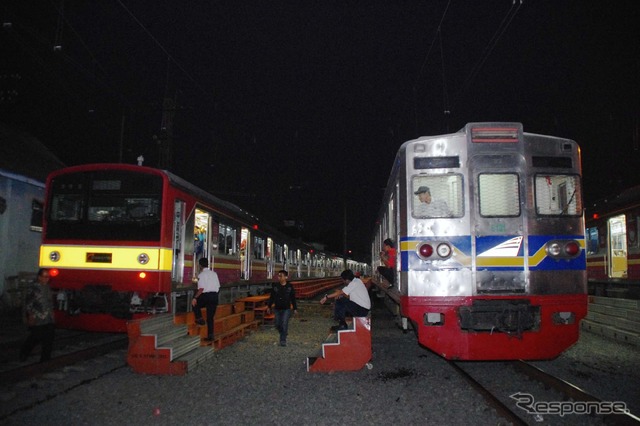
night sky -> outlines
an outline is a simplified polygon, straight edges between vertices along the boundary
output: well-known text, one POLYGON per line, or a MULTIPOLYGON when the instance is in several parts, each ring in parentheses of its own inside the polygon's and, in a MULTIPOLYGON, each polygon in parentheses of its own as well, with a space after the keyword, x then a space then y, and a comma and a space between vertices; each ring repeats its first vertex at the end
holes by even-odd
POLYGON ((473 121, 522 121, 525 131, 571 138, 582 146, 586 205, 619 190, 639 184, 640 72, 640 3, 636 0, 606 1, 520 0, 446 1, 350 1, 225 1, 111 0, 107 1, 5 0, 0 7, 0 121, 37 137, 68 165, 96 162, 134 162, 142 154, 147 166, 161 166, 160 144, 169 134, 161 129, 164 98, 174 101, 171 171, 222 198, 252 211, 266 222, 277 226, 285 219, 303 220, 306 239, 326 242, 333 251, 342 251, 344 211, 346 206, 348 248, 365 255, 395 153, 403 142, 420 136, 454 132, 473 121))

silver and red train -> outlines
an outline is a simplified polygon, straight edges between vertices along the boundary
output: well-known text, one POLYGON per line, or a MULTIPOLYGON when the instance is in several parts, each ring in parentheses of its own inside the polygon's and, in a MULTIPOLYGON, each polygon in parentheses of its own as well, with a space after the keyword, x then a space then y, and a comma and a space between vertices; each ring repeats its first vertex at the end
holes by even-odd
MULTIPOLYGON (((212 195, 167 171, 146 167, 122 164, 93 164, 66 168, 52 173, 47 180, 44 225, 39 265, 52 270, 52 287, 57 296, 56 320, 59 327, 113 332, 126 331, 126 320, 158 312, 176 312, 188 310, 195 285, 193 280, 197 272, 197 259, 207 257, 224 285, 248 286, 272 281, 280 268, 288 270, 290 279, 338 276, 345 266, 341 257, 315 250, 310 246, 259 223, 254 216, 235 205, 212 195)), ((348 259, 346 267, 365 273, 367 265, 348 259)))
MULTIPOLYGON (((524 132, 521 123, 470 123, 456 133, 414 139, 403 144, 394 161, 372 243, 373 265, 379 265, 383 241, 389 237, 398 244, 394 286, 385 291, 386 301, 405 327, 411 323, 417 332, 419 343, 448 359, 473 360, 549 359, 557 356, 578 340, 580 320, 587 314, 587 295, 585 234, 582 200, 580 148, 573 140, 524 132), (426 189, 431 197, 420 196, 426 189)), ((378 287, 386 289, 386 282, 381 282, 378 287)))

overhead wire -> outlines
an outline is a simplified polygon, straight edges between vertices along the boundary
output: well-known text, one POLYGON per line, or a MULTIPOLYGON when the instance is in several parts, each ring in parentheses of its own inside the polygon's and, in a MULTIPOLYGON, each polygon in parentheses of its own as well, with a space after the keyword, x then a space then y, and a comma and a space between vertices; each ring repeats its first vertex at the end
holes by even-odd
POLYGON ((182 72, 187 78, 201 90, 204 92, 207 92, 204 87, 199 84, 192 76, 167 50, 162 44, 131 11, 131 10, 124 5, 121 0, 117 0, 118 3, 131 17, 142 29, 153 41, 162 51, 182 72))
POLYGON ((449 0, 446 6, 439 23, 433 38, 430 44, 429 49, 417 74, 414 83, 414 88, 417 87, 418 82, 425 67, 431 52, 435 43, 436 39, 440 33, 443 22, 446 16, 448 10, 452 0, 449 0))
POLYGON ((441 61, 442 80, 443 94, 443 111, 445 123, 445 130, 449 132, 448 125, 448 121, 447 119, 450 114, 448 93, 447 89, 447 85, 445 67, 444 52, 443 50, 442 35, 440 31, 439 36, 440 45, 441 61))
POLYGON ((472 69, 457 93, 454 101, 452 107, 453 110, 462 98, 462 96, 477 75, 499 41, 515 17, 523 3, 523 0, 513 0, 510 8, 505 15, 496 31, 485 47, 481 56, 472 69), (517 8, 516 6, 516 2, 518 2, 517 8))
POLYGON ((415 130, 417 134, 417 121, 418 123, 417 114, 417 87, 423 71, 424 70, 434 45, 436 41, 436 37, 441 37, 441 28, 446 15, 451 3, 451 0, 449 0, 444 10, 431 43, 420 68, 413 83, 414 110, 415 130))

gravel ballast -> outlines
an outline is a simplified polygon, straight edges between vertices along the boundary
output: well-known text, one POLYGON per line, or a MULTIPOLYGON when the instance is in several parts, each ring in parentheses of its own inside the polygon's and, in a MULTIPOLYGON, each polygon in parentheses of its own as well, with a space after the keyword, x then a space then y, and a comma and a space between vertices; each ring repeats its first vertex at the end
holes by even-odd
MULTIPOLYGON (((479 424, 494 425, 507 423, 437 355, 419 346, 412 332, 404 333, 394 324, 389 313, 377 303, 372 313, 372 367, 353 372, 313 373, 306 372, 306 358, 317 355, 331 325, 331 307, 301 301, 298 315, 291 319, 287 347, 278 346, 278 333, 271 327, 263 327, 240 341, 216 353, 212 360, 183 376, 147 376, 134 373, 130 368, 111 365, 113 354, 95 359, 51 377, 20 384, 4 390, 2 423, 7 425, 42 424, 220 424, 352 424, 363 421, 369 424, 479 424), (14 411, 20 403, 25 409, 14 411)), ((630 368, 638 367, 638 350, 587 333, 585 337, 565 355, 553 361, 535 364, 570 381, 573 371, 597 387, 609 386, 602 377, 611 372, 617 383, 611 383, 610 389, 600 395, 609 398, 639 399, 638 373, 628 370, 629 379, 624 381, 622 372, 628 362, 630 368), (599 353, 593 368, 588 363, 594 353, 599 353), (624 356, 625 360, 607 358, 605 354, 624 356)))

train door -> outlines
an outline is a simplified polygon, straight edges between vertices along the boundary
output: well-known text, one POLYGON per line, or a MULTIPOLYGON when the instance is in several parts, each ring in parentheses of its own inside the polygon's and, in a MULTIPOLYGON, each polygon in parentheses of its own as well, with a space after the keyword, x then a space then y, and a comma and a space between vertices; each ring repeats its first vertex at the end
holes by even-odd
POLYGON ((251 259, 250 252, 251 254, 250 239, 251 236, 248 228, 242 227, 241 230, 240 258, 241 278, 246 280, 250 279, 251 259))
POLYGON ((207 212, 196 208, 193 233, 194 247, 194 272, 197 271, 197 263, 200 258, 208 258, 210 250, 210 223, 211 217, 207 212))
POLYGON ((609 260, 608 264, 609 272, 608 270, 609 277, 616 278, 622 278, 627 277, 627 247, 626 224, 626 219, 624 214, 610 218, 608 222, 608 256, 609 260))
POLYGON ((183 279, 184 259, 184 253, 183 249, 184 243, 184 216, 185 202, 179 200, 175 200, 174 205, 173 232, 173 249, 172 272, 171 278, 174 284, 181 283, 183 279))
POLYGON ((526 244, 527 226, 522 209, 522 197, 525 193, 521 176, 517 171, 522 170, 521 159, 515 155, 478 155, 472 159, 472 183, 475 187, 472 195, 474 208, 470 210, 471 222, 474 226, 471 231, 475 246, 475 286, 475 294, 521 293, 527 291, 527 269, 526 244))

